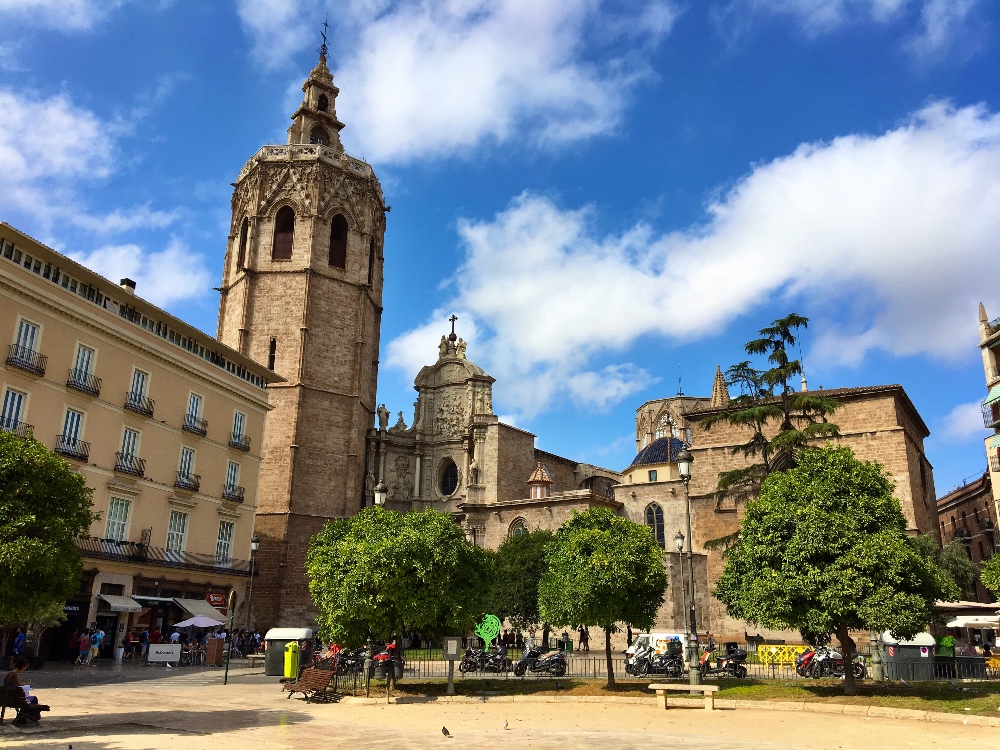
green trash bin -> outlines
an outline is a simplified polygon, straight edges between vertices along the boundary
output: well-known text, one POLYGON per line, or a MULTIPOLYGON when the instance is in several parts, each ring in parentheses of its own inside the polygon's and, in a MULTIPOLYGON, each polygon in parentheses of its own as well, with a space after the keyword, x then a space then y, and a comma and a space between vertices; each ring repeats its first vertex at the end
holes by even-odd
POLYGON ((567 638, 565 641, 565 650, 568 654, 573 652, 573 642, 572 638, 567 638))
POLYGON ((284 652, 284 678, 294 679, 298 678, 299 656, 300 649, 299 644, 295 641, 291 641, 285 645, 284 652))

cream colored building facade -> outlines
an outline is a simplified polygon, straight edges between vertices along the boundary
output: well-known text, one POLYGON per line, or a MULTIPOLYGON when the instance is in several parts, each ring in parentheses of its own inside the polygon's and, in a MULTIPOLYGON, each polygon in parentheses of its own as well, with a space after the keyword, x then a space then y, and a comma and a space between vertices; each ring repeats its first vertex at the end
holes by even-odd
POLYGON ((267 386, 281 381, 274 373, 135 295, 133 283, 114 284, 9 226, 0 223, 0 340, 5 345, 0 365, 1 429, 21 435, 30 435, 64 457, 92 486, 94 508, 101 516, 80 542, 85 572, 78 595, 67 606, 68 623, 51 637, 55 656, 68 629, 98 623, 108 633, 141 622, 164 625, 206 602, 206 594, 225 595, 233 588, 245 603, 265 416, 268 410, 267 386), (188 609, 177 606, 173 599, 187 601, 188 609))
POLYGON ((1000 519, 1000 318, 990 320, 982 302, 979 307, 979 323, 980 345, 982 354, 987 395, 981 405, 985 428, 993 430, 993 434, 986 438, 985 443, 995 514, 1000 519))

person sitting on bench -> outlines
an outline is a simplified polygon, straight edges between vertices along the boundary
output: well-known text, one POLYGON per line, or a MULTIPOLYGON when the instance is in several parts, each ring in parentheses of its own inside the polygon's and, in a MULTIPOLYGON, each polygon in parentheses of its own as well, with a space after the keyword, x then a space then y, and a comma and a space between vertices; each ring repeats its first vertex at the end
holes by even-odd
MULTIPOLYGON (((39 709, 33 707, 39 704, 37 698, 33 696, 26 696, 25 700, 29 707, 19 710, 18 714, 12 724, 23 724, 30 722, 37 725, 41 717, 41 713, 39 709)), ((15 660, 13 664, 13 670, 7 673, 3 683, 4 687, 22 689, 23 691, 23 685, 20 680, 20 676, 28 667, 28 660, 22 657, 15 660)))

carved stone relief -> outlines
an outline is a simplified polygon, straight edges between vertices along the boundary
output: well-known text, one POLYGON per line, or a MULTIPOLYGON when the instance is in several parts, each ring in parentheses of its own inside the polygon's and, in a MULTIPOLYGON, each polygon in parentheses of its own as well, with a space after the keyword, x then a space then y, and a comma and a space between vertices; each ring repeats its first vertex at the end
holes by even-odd
POLYGON ((435 430, 440 435, 453 438, 460 436, 464 429, 464 408, 460 394, 452 392, 445 394, 441 397, 435 420, 435 430))

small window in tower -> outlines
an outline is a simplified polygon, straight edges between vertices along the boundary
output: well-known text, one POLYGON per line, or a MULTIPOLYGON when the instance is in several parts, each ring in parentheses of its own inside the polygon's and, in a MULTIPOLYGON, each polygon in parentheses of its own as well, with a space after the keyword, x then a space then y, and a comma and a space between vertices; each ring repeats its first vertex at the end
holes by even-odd
POLYGON ((276 338, 272 337, 269 344, 268 361, 267 366, 269 370, 273 371, 275 366, 276 350, 276 338))
POLYGON ((328 145, 329 141, 329 137, 326 130, 322 126, 316 125, 311 129, 310 133, 309 142, 312 144, 328 145))
POLYGON ((321 94, 318 99, 317 104, 317 110, 319 111, 326 112, 328 108, 328 99, 325 94, 321 94))
POLYGON ((292 256, 295 216, 293 209, 288 206, 284 206, 276 213, 274 225, 274 238, 272 252, 272 260, 290 260, 292 256))
POLYGON ((373 281, 375 254, 375 240, 373 235, 370 240, 368 270, 368 278, 367 282, 370 287, 373 281))
POLYGON ((248 223, 248 218, 244 217, 241 226, 239 240, 239 245, 237 263, 237 270, 245 268, 245 257, 249 226, 248 223))
POLYGON ((329 266, 343 269, 346 268, 348 230, 348 224, 344 216, 340 214, 336 214, 331 220, 331 230, 329 248, 329 266))

